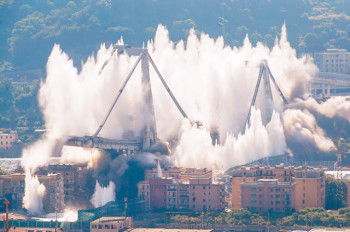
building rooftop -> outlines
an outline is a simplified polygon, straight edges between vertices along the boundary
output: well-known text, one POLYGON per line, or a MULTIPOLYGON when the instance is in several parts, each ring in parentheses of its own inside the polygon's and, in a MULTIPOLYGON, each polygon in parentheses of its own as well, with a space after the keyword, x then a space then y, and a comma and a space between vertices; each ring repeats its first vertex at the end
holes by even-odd
POLYGON ((126 218, 124 217, 102 217, 100 218, 95 220, 90 223, 113 223, 123 221, 125 221, 126 218))
POLYGON ((265 183, 268 183, 268 186, 271 187, 277 187, 275 186, 282 187, 290 187, 296 185, 296 183, 294 182, 278 182, 278 180, 276 179, 260 179, 256 182, 244 182, 239 185, 248 187, 251 186, 251 187, 256 186, 264 186, 265 183))
POLYGON ((346 49, 342 49, 330 48, 331 49, 326 49, 326 52, 324 53, 340 53, 347 52, 347 50, 346 49))

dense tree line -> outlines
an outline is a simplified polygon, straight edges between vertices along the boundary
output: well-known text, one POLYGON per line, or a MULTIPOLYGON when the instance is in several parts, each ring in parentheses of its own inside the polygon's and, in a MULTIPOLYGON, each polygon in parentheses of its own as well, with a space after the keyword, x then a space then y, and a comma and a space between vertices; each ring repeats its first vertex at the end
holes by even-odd
POLYGON ((342 208, 338 210, 326 210, 323 208, 306 208, 296 212, 287 214, 275 213, 269 213, 259 214, 251 212, 245 209, 235 209, 229 212, 213 213, 207 213, 177 214, 170 217, 170 222, 184 224, 201 225, 199 224, 220 225, 234 226, 241 225, 258 225, 262 226, 266 225, 283 226, 309 226, 332 227, 346 227, 350 226, 350 208, 342 208))
POLYGON ((39 128, 43 128, 43 118, 39 106, 37 97, 40 84, 40 80, 35 80, 28 82, 24 80, 15 82, 11 79, 0 76, 0 131, 9 130, 7 129, 17 130, 19 135, 20 140, 25 143, 33 140, 35 135, 34 130, 39 128))
POLYGON ((80 1, 62 0, 31 1, 17 0, 5 0, 0 2, 0 18, 1 24, 0 39, 0 70, 44 68, 48 56, 54 43, 59 43, 78 63, 104 42, 108 44, 115 42, 122 36, 127 43, 136 46, 140 46, 149 39, 153 38, 158 24, 163 24, 169 28, 171 39, 176 41, 186 38, 189 29, 194 28, 198 31, 207 33, 214 37, 223 34, 227 45, 240 45, 247 33, 254 45, 259 40, 270 46, 274 43, 275 38, 280 32, 281 25, 286 22, 291 43, 299 53, 320 51, 330 47, 348 48, 350 44, 350 39, 348 35, 350 28, 350 1, 336 0, 303 0, 299 1, 291 0, 240 0, 236 1, 228 0, 212 1, 192 0, 188 1, 122 0, 84 0, 80 1))

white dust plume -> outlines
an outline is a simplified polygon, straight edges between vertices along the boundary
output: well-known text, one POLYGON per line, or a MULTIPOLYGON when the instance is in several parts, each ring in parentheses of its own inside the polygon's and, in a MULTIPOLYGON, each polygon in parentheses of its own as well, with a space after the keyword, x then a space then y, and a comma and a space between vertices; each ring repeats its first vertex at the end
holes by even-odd
POLYGON ((43 209, 43 198, 46 192, 46 189, 44 185, 40 183, 37 177, 36 176, 32 176, 30 172, 28 171, 26 172, 25 181, 25 193, 23 199, 23 207, 27 210, 30 215, 39 215, 43 214, 44 210, 43 209))
POLYGON ((103 187, 96 181, 95 191, 91 199, 91 203, 93 204, 95 208, 100 207, 106 204, 111 201, 115 201, 115 184, 111 181, 110 181, 108 186, 104 187, 103 187))
POLYGON ((348 97, 341 96, 337 96, 337 97, 330 98, 325 101, 326 102, 319 103, 313 98, 309 98, 305 100, 298 99, 296 103, 297 106, 302 106, 311 110, 313 110, 329 118, 332 118, 336 116, 344 118, 350 122, 350 101, 348 97))
MULTIPOLYGON (((204 33, 197 35, 193 29, 186 40, 175 43, 169 39, 169 34, 166 27, 159 25, 154 40, 147 43, 149 53, 181 106, 191 120, 199 120, 204 124, 202 129, 195 128, 181 115, 151 66, 150 73, 158 138, 172 144, 172 160, 176 165, 188 167, 204 167, 216 169, 223 169, 267 156, 283 154, 288 150, 286 140, 295 138, 284 134, 284 107, 278 93, 272 84, 273 106, 268 113, 269 117, 265 117, 269 102, 263 87, 259 91, 255 107, 252 111, 250 123, 245 133, 241 133, 248 113, 262 60, 266 60, 279 86, 289 102, 297 98, 305 98, 309 82, 318 70, 309 56, 297 57, 296 52, 288 43, 285 24, 282 28, 280 38, 271 49, 260 42, 253 46, 247 36, 241 47, 226 46, 222 37, 215 39, 204 33), (210 136, 214 129, 218 135, 215 143, 210 136)), ((40 88, 39 99, 48 131, 47 139, 42 142, 48 143, 44 158, 52 154, 54 144, 63 141, 69 136, 92 136, 104 118, 127 75, 138 57, 115 53, 111 56, 114 47, 102 45, 96 56, 89 57, 79 70, 73 65, 73 61, 60 49, 59 45, 55 45, 48 60, 47 67, 47 76, 40 88)), ((127 135, 138 136, 146 121, 143 116, 144 98, 142 93, 141 68, 137 67, 135 71, 99 136, 114 139, 123 138, 127 135)), ((316 138, 326 138, 316 126, 310 127, 305 124, 293 131, 311 130, 313 136, 304 136, 314 144, 316 138)))
POLYGON ((312 147, 324 152, 328 152, 335 149, 335 146, 332 140, 325 136, 325 132, 317 124, 315 117, 310 113, 306 110, 303 111, 298 109, 287 109, 283 114, 285 133, 290 137, 289 141, 298 142, 305 145, 305 147, 312 147))

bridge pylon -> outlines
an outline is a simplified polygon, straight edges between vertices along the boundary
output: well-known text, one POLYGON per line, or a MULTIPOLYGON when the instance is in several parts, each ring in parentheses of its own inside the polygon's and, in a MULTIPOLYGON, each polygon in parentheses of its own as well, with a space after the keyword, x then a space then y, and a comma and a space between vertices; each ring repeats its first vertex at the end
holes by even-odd
POLYGON ((269 68, 267 60, 265 60, 265 59, 261 61, 259 73, 257 82, 249 109, 248 113, 242 132, 244 135, 246 128, 250 122, 251 112, 252 107, 255 105, 262 78, 265 92, 267 111, 270 113, 266 116, 268 117, 267 121, 271 120, 271 115, 274 108, 273 95, 272 96, 271 85, 270 81, 271 79, 275 87, 282 99, 284 104, 288 104, 288 102, 284 96, 269 68))

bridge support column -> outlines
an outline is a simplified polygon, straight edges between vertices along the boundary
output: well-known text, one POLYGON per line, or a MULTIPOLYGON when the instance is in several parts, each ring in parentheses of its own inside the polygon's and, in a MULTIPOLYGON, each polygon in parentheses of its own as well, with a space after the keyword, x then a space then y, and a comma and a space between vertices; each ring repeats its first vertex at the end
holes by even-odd
POLYGON ((147 49, 144 49, 143 54, 141 59, 142 77, 142 82, 143 94, 145 101, 144 112, 144 116, 143 120, 145 120, 145 124, 144 128, 142 132, 143 144, 143 149, 146 150, 150 148, 152 144, 156 142, 157 135, 156 134, 156 125, 154 112, 153 99, 151 88, 150 76, 149 71, 149 64, 148 53, 147 49))
POLYGON ((327 87, 327 97, 330 97, 331 96, 330 89, 330 85, 328 82, 327 87))

